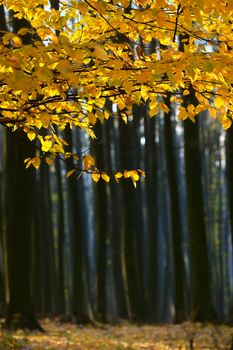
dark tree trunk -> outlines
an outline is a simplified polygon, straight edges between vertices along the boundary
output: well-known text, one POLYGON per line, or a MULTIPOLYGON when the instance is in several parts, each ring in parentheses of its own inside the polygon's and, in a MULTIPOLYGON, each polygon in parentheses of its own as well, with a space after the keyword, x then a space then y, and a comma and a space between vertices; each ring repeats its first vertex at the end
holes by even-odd
POLYGON ((164 131, 165 151, 167 171, 170 204, 171 226, 172 246, 173 264, 174 286, 174 322, 177 323, 185 320, 185 288, 184 283, 185 275, 184 260, 182 246, 182 239, 181 206, 179 192, 179 182, 177 164, 177 159, 175 151, 174 127, 171 118, 172 115, 169 95, 165 102, 170 109, 170 111, 164 115, 164 131))
MULTIPOLYGON (((185 164, 186 187, 187 193, 188 215, 188 223, 190 239, 191 263, 192 274, 191 279, 192 294, 191 315, 192 320, 199 321, 216 321, 216 314, 213 305, 211 291, 211 287, 210 270, 208 258, 208 251, 206 235, 205 218, 203 193, 202 180, 201 157, 199 138, 198 117, 195 123, 188 119, 184 121, 185 164)), ((194 93, 190 87, 190 95, 184 96, 184 107, 191 103, 195 105, 197 104, 194 93)))
MULTIPOLYGON (((4 267, 3 244, 4 246, 3 237, 3 214, 4 216, 3 207, 3 174, 1 171, 0 178, 0 316, 4 310, 6 301, 5 298, 5 290, 4 271, 4 267)), ((5 16, 3 5, 0 5, 0 39, 5 34, 1 31, 6 31, 6 27, 5 16)), ((3 141, 0 143, 3 144, 3 141)), ((1 166, 3 166, 2 163, 1 166)), ((1 136, 2 138, 2 133, 1 136)))
MULTIPOLYGON (((144 295, 143 286, 139 269, 138 262, 139 249, 138 244, 138 215, 140 215, 137 210, 137 202, 136 189, 134 189, 133 184, 129 179, 124 179, 121 181, 122 197, 121 209, 122 221, 122 235, 123 243, 122 247, 123 251, 123 259, 124 263, 123 267, 125 276, 125 291, 128 303, 128 310, 130 319, 135 320, 142 320, 144 317, 144 295)), ((119 122, 119 136, 120 158, 121 169, 127 170, 128 169, 134 169, 139 168, 135 160, 137 158, 136 143, 139 142, 137 133, 140 121, 135 119, 127 125, 121 120, 119 122)))
MULTIPOLYGON (((228 197, 229 203, 230 219, 231 239, 233 245, 233 151, 232 153, 233 147, 233 126, 232 126, 227 130, 226 139, 226 159, 227 177, 228 197)), ((232 323, 233 323, 233 300, 232 300, 230 305, 230 309, 228 313, 228 321, 232 323)))
MULTIPOLYGON (((24 159, 29 156, 33 156, 35 152, 24 133, 20 131, 12 133, 6 129, 4 155, 5 159, 4 198, 4 247, 6 254, 6 290, 7 304, 6 319, 5 323, 7 327, 37 329, 41 329, 35 318, 32 301, 31 290, 31 248, 33 228, 33 202, 35 199, 35 172, 33 169, 25 170, 24 159)), ((29 26, 28 22, 24 19, 20 20, 12 18, 13 31, 17 32, 20 28, 29 26)), ((30 42, 30 35, 25 35, 24 40, 25 44, 30 42)))
POLYGON ((4 218, 5 229, 4 236, 6 255, 6 264, 7 274, 6 278, 7 292, 7 303, 6 326, 9 327, 34 329, 39 327, 34 315, 31 292, 31 242, 33 226, 33 202, 35 199, 35 170, 31 169, 27 170, 25 168, 24 161, 25 157, 34 155, 34 150, 22 132, 18 131, 13 134, 7 130, 5 144, 5 186, 4 205, 5 213, 4 218))
POLYGON ((232 153, 233 147, 233 126, 231 126, 230 129, 227 130, 226 139, 226 150, 227 170, 227 181, 229 197, 230 214, 231 230, 231 238, 233 243, 233 151, 232 153))
POLYGON ((65 274, 64 270, 65 248, 65 229, 64 206, 64 200, 63 187, 61 173, 61 167, 58 158, 55 163, 56 175, 56 180, 57 202, 57 218, 58 240, 57 256, 58 264, 57 262, 58 280, 58 301, 57 310, 60 315, 65 314, 65 274))
MULTIPOLYGON (((185 172, 187 200, 188 225, 190 245, 191 269, 191 292, 192 296, 191 303, 191 319, 195 321, 216 321, 217 316, 213 304, 211 290, 211 281, 208 254, 207 236, 205 220, 204 199, 204 195, 202 179, 202 171, 201 152, 199 136, 199 127, 198 118, 197 116, 194 124, 189 118, 183 122, 184 130, 184 146, 185 168, 185 172)), ((191 85, 189 88, 189 95, 183 96, 183 106, 186 107, 190 104, 196 106, 198 102, 195 96, 195 92, 191 85)), ((182 39, 188 39, 188 35, 180 38, 180 51, 184 51, 184 46, 182 39)))
POLYGON ((55 245, 53 233, 52 210, 51 196, 50 179, 49 169, 48 164, 42 163, 39 172, 37 182, 37 204, 35 232, 34 239, 35 243, 34 250, 34 256, 38 258, 38 260, 35 259, 35 270, 38 274, 38 282, 35 276, 35 283, 34 290, 36 294, 39 289, 40 290, 41 306, 41 312, 45 315, 55 314, 57 312, 56 308, 57 304, 57 278, 55 260, 55 245))
MULTIPOLYGON (((110 209, 111 219, 110 217, 111 225, 111 246, 112 258, 113 270, 115 293, 117 312, 117 316, 125 320, 128 316, 127 311, 126 301, 126 297, 124 291, 124 280, 123 276, 122 255, 122 233, 121 228, 122 222, 120 205, 121 201, 121 194, 119 185, 114 181, 110 181, 110 203, 111 211, 110 209)), ((114 118, 108 121, 108 127, 106 127, 106 144, 110 146, 108 146, 108 158, 110 159, 111 169, 113 172, 119 169, 119 157, 117 137, 117 130, 114 124, 114 118)))
MULTIPOLYGON (((82 183, 77 181, 77 177, 74 175, 67 179, 68 210, 71 231, 72 267, 72 290, 71 311, 74 318, 77 323, 84 323, 89 322, 87 302, 85 295, 85 254, 84 252, 85 246, 84 242, 85 238, 85 217, 83 216, 84 198, 80 197, 83 193, 82 183)), ((70 129, 66 129, 65 133, 65 137, 70 146, 70 151, 73 152, 73 145, 72 132, 70 129)), ((69 171, 72 167, 72 163, 67 169, 69 171)))
POLYGON ((158 192, 157 188, 158 184, 158 168, 157 170, 158 163, 157 159, 156 130, 156 117, 151 118, 145 113, 145 153, 146 189, 147 208, 148 232, 148 271, 147 280, 148 286, 147 299, 147 318, 153 322, 158 321, 158 297, 159 295, 158 290, 159 286, 158 275, 158 230, 157 215, 154 214, 158 212, 158 192))
MULTIPOLYGON (((102 322, 106 322, 107 320, 107 253, 108 222, 109 206, 107 191, 107 184, 102 181, 104 180, 99 180, 99 182, 94 185, 95 211, 95 222, 96 244, 96 262, 97 284, 97 306, 96 315, 98 320, 102 322)), ((104 125, 99 122, 96 123, 94 130, 97 138, 99 142, 96 146, 94 151, 97 165, 99 169, 104 170, 106 167, 105 159, 106 155, 105 148, 105 144, 104 125)))

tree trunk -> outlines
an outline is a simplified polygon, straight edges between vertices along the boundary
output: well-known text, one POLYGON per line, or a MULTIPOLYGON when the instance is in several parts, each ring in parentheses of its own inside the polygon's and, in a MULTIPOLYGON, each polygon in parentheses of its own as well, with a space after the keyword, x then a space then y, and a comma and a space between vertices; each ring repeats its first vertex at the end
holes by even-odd
MULTIPOLYGON (((227 179, 228 197, 229 203, 230 221, 231 239, 232 245, 233 243, 233 151, 232 153, 233 145, 233 126, 232 126, 227 130, 226 141, 226 159, 227 179)), ((233 323, 233 300, 231 300, 230 309, 228 313, 228 317, 227 317, 229 322, 233 323)))
MULTIPOLYGON (((67 178, 67 183, 68 207, 71 232, 72 252, 72 292, 71 309, 72 315, 77 323, 85 323, 89 321, 87 303, 85 295, 85 267, 84 263, 85 261, 84 256, 85 222, 85 218, 82 214, 83 212, 82 208, 84 205, 84 198, 80 198, 81 195, 83 195, 83 189, 80 182, 76 182, 78 181, 75 175, 67 178)), ((72 131, 67 128, 65 132, 65 137, 70 146, 70 150, 72 153, 73 149, 72 131)), ((71 163, 68 169, 69 171, 72 167, 71 163)))
MULTIPOLYGON (((134 189, 132 182, 128 179, 123 179, 121 183, 122 193, 121 213, 122 217, 123 257, 124 262, 123 266, 125 277, 125 291, 128 303, 128 310, 130 319, 135 320, 142 320, 144 317, 144 292, 138 262, 139 249, 138 244, 138 215, 141 215, 137 211, 137 204, 136 189, 134 189)), ((136 149, 136 142, 139 142, 137 133, 138 131, 139 120, 135 119, 127 125, 121 120, 119 122, 119 139, 120 155, 121 169, 125 170, 138 168, 135 159, 138 155, 136 149)))
MULTIPOLYGON (((107 184, 101 180, 96 184, 94 185, 95 211, 96 255, 97 288, 97 308, 96 312, 98 321, 105 322, 107 321, 107 252, 108 223, 109 206, 107 191, 107 184)), ((94 130, 97 138, 99 142, 96 146, 94 151, 97 165, 99 169, 104 170, 106 166, 105 161, 106 152, 105 151, 105 146, 104 125, 98 121, 96 125, 94 130)))
MULTIPOLYGON (((5 148, 4 152, 5 160, 5 174, 4 182, 5 186, 4 201, 4 248, 6 252, 6 286, 7 302, 6 321, 5 323, 7 327, 37 329, 41 329, 35 318, 32 302, 31 289, 31 243, 33 228, 33 203, 35 195, 35 171, 32 169, 26 170, 24 164, 24 159, 29 156, 33 156, 35 151, 22 131, 17 131, 13 133, 6 129, 5 140, 5 148)), ((12 17, 13 32, 17 32, 20 28, 29 26, 28 22, 24 19, 20 20, 12 17)), ((24 36, 24 43, 30 43, 30 35, 24 36)))
POLYGON ((13 134, 7 130, 5 144, 5 184, 4 207, 5 211, 4 220, 5 227, 4 238, 6 253, 6 264, 7 274, 6 278, 7 294, 7 303, 6 326, 8 327, 36 329, 40 328, 35 318, 33 309, 31 293, 31 242, 33 226, 33 202, 35 199, 35 170, 32 169, 26 170, 24 164, 24 157, 33 156, 34 150, 22 132, 18 131, 13 134))
POLYGON ((157 215, 158 211, 158 192, 157 188, 158 184, 158 160, 156 140, 156 117, 151 118, 146 114, 144 119, 145 127, 145 153, 146 189, 147 210, 148 230, 148 268, 147 281, 148 285, 147 300, 147 319, 152 322, 158 321, 158 297, 159 295, 158 290, 159 286, 158 275, 158 219, 157 215))
POLYGON ((37 220, 35 226, 35 237, 34 239, 36 244, 34 248, 34 256, 38 256, 38 261, 35 260, 35 265, 39 263, 39 266, 34 268, 40 273, 38 283, 35 278, 35 292, 39 289, 41 290, 42 306, 42 313, 45 315, 53 315, 57 312, 56 308, 57 304, 57 277, 55 261, 55 246, 53 229, 52 214, 50 179, 49 169, 48 164, 42 163, 39 172, 37 180, 37 209, 36 214, 37 220))
MULTIPOLYGON (((4 257, 3 244, 4 246, 3 237, 3 214, 4 216, 3 207, 3 187, 4 189, 3 182, 3 173, 2 169, 3 165, 4 164, 1 164, 0 185, 0 237, 0 287, 0 314, 4 311, 6 299, 5 301, 5 292, 4 271, 4 257)), ((0 39, 5 34, 1 31, 6 31, 6 27, 5 16, 3 5, 0 5, 0 39)), ((3 133, 1 133, 1 139, 2 139, 3 133)), ((2 140, 1 146, 3 145, 3 141, 2 140)), ((1 153, 1 160, 3 156, 1 153)), ((3 163, 2 160, 0 161, 3 163)))
POLYGON ((56 176, 56 189, 58 198, 57 199, 57 218, 58 240, 57 256, 58 264, 57 262, 58 278, 58 303, 57 308, 58 306, 57 312, 61 315, 65 313, 65 274, 64 270, 65 248, 65 229, 64 206, 64 201, 63 188, 61 174, 61 168, 60 163, 57 158, 55 162, 56 176))
MULTIPOLYGON (((110 181, 110 203, 111 211, 110 209, 111 217, 110 219, 111 223, 111 244, 112 260, 114 281, 115 295, 116 300, 117 316, 122 319, 126 319, 128 316, 127 312, 126 297, 124 291, 124 282, 122 260, 122 229, 121 231, 122 222, 120 205, 121 201, 121 194, 119 185, 114 181, 110 181)), ((113 172, 119 169, 119 157, 118 146, 117 129, 114 124, 114 118, 108 121, 108 126, 106 129, 106 144, 109 145, 108 150, 108 158, 110 159, 111 169, 113 172)))
MULTIPOLYGON (((192 271, 191 280, 192 292, 191 315, 192 320, 199 321, 216 321, 216 314, 213 305, 211 291, 211 283, 208 256, 208 251, 206 235, 205 218, 203 193, 202 180, 201 157, 201 153, 199 141, 199 136, 198 117, 195 124, 188 119, 184 121, 185 164, 185 171, 188 209, 188 223, 190 239, 191 259, 191 267, 192 271)), ((194 93, 191 89, 190 94, 183 97, 184 99, 184 107, 191 103, 195 105, 197 104, 194 93)))
POLYGON ((185 320, 185 307, 184 303, 185 299, 185 292, 184 281, 185 275, 184 260, 182 246, 182 236, 181 209, 179 191, 179 181, 177 167, 177 159, 175 151, 174 129, 171 117, 172 116, 170 100, 170 96, 169 95, 165 102, 170 109, 170 111, 164 115, 164 129, 165 151, 167 171, 170 204, 171 226, 172 246, 173 264, 174 286, 174 321, 176 324, 185 320))

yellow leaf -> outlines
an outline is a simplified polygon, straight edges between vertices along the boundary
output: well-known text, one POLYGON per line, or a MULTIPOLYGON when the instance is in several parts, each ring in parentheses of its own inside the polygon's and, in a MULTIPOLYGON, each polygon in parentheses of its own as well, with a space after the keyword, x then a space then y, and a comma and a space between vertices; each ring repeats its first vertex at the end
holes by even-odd
POLYGON ((131 177, 131 171, 124 171, 124 178, 127 178, 131 177))
POLYGON ((31 142, 32 141, 35 139, 36 135, 36 133, 34 131, 30 130, 31 131, 27 132, 27 136, 31 142))
POLYGON ((104 49, 104 48, 98 45, 95 45, 94 48, 94 56, 99 59, 104 60, 108 59, 108 55, 104 49))
POLYGON ((22 46, 22 41, 20 37, 16 36, 15 35, 12 39, 13 44, 15 47, 19 47, 22 46))
POLYGON ((186 88, 183 92, 183 96, 189 95, 190 93, 191 92, 187 89, 186 88))
POLYGON ((96 137, 93 130, 89 128, 84 129, 86 130, 89 135, 92 139, 95 139, 96 137))
POLYGON ((45 160, 48 165, 51 165, 54 161, 55 160, 48 157, 46 157, 45 160))
POLYGON ((66 175, 67 178, 71 176, 75 171, 76 173, 76 169, 71 169, 73 170, 68 171, 66 175))
POLYGON ((217 115, 217 113, 216 109, 215 109, 212 107, 210 107, 209 110, 209 112, 212 118, 216 119, 217 115))
POLYGON ((232 122, 231 118, 230 118, 226 115, 222 115, 224 116, 220 117, 221 122, 224 129, 225 130, 229 129, 232 125, 232 122))
POLYGON ((48 113, 44 112, 40 114, 40 119, 44 128, 48 128, 49 125, 51 120, 51 117, 48 113))
POLYGON ((188 118, 189 116, 187 110, 183 107, 182 106, 179 108, 179 112, 178 117, 180 120, 184 120, 188 118))
POLYGON ((90 123, 93 125, 96 123, 97 119, 95 114, 93 113, 88 113, 88 118, 90 123))
POLYGON ((137 171, 135 170, 133 171, 131 171, 131 177, 133 181, 138 181, 139 179, 139 175, 137 171))
POLYGON ((24 160, 24 164, 28 163, 31 159, 32 158, 27 158, 24 160))
POLYGON ((52 145, 52 141, 50 140, 41 140, 42 145, 41 149, 43 152, 47 152, 51 149, 52 145))
POLYGON ((124 114, 122 114, 121 117, 125 124, 129 123, 128 122, 127 116, 124 114))
POLYGON ((27 33, 31 32, 31 29, 27 28, 21 28, 17 33, 18 35, 22 35, 22 36, 27 34, 27 33))
POLYGON ((95 165, 95 161, 93 157, 89 155, 86 155, 83 157, 84 169, 86 172, 90 167, 95 165))
POLYGON ((106 120, 108 120, 110 116, 110 114, 106 111, 104 111, 104 116, 106 120))
POLYGON ((143 85, 141 87, 141 95, 145 102, 146 102, 146 101, 148 98, 148 87, 143 85))
POLYGON ((58 144, 56 144, 52 147, 52 151, 55 152, 64 154, 64 150, 62 146, 58 144))
POLYGON ((218 108, 222 107, 225 103, 224 99, 221 97, 216 97, 214 101, 215 107, 218 108))
POLYGON ((108 176, 106 173, 101 173, 101 177, 104 181, 108 183, 110 180, 109 174, 108 176))
POLYGON ((152 117, 153 117, 157 114, 158 110, 158 104, 156 100, 154 100, 150 102, 149 105, 149 110, 150 108, 149 112, 149 116, 152 117))
POLYGON ((120 172, 118 172, 114 175, 116 180, 119 184, 119 179, 124 175, 120 172))
POLYGON ((93 180, 94 181, 97 183, 99 181, 100 177, 100 173, 94 173, 91 175, 93 180))
POLYGON ((142 169, 137 169, 138 174, 139 174, 144 177, 145 177, 145 171, 141 170, 142 169))
POLYGON ((24 160, 24 164, 26 164, 26 169, 29 168, 32 162, 32 158, 27 158, 24 160))
POLYGON ((41 163, 41 159, 38 157, 34 157, 35 158, 32 158, 31 163, 37 170, 39 168, 41 163))

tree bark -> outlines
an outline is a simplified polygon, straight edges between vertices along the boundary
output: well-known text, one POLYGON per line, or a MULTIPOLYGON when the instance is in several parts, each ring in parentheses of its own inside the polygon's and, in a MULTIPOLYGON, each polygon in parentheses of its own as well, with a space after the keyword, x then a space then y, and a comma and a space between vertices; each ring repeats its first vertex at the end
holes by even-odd
MULTIPOLYGON (((204 203, 202 182, 201 153, 199 141, 199 137, 198 118, 195 123, 188 119, 184 121, 185 164, 185 170, 187 197, 188 213, 188 223, 190 239, 191 259, 191 267, 192 271, 191 278, 192 292, 191 315, 192 320, 199 321, 216 321, 216 314, 213 305, 211 291, 211 287, 210 270, 208 258, 208 251, 206 235, 205 218, 204 203)), ((191 103, 195 105, 197 104, 194 93, 191 88, 190 94, 183 97, 185 106, 191 103)))
POLYGON ((32 169, 26 170, 24 164, 25 157, 34 155, 34 150, 27 140, 23 132, 19 131, 13 134, 7 130, 5 144, 5 184, 4 207, 5 211, 4 220, 5 227, 4 238, 6 253, 6 264, 7 274, 6 278, 7 294, 7 301, 6 326, 16 328, 41 329, 35 318, 32 301, 31 290, 31 241, 33 229, 33 202, 35 199, 35 171, 32 169))
POLYGON ((171 224, 172 249, 173 261, 174 289, 174 321, 176 324, 185 320, 185 307, 184 303, 185 299, 185 288, 184 283, 185 275, 184 260, 182 246, 182 236, 181 209, 179 191, 179 181, 177 167, 177 158, 175 152, 174 127, 171 118, 172 114, 171 110, 170 97, 168 96, 165 103, 170 109, 164 116, 164 129, 165 151, 167 171, 170 204, 171 224))
MULTIPOLYGON (((145 315, 144 305, 145 305, 144 293, 140 270, 138 264, 139 247, 138 244, 138 215, 140 215, 137 210, 137 204, 136 189, 133 188, 132 182, 128 179, 123 179, 121 183, 122 195, 122 201, 121 206, 123 247, 122 245, 123 253, 123 268, 125 276, 125 291, 128 305, 128 312, 131 320, 142 320, 145 315)), ((135 160, 137 157, 136 142, 139 142, 137 132, 138 132, 139 120, 135 119, 127 125, 121 120, 119 122, 119 138, 120 160, 121 169, 127 170, 128 169, 134 169, 139 168, 135 160)))
MULTIPOLYGON (((94 185, 95 211, 95 222, 96 244, 96 261, 97 283, 97 308, 96 312, 97 320, 103 322, 107 322, 107 248, 108 226, 108 216, 109 212, 108 207, 109 207, 107 191, 107 184, 100 179, 98 183, 94 185)), ((105 136, 104 133, 104 125, 98 121, 94 128, 95 134, 99 142, 96 146, 94 151, 97 165, 99 169, 104 170, 106 167, 105 136)))
MULTIPOLYGON (((4 150, 5 164, 5 171, 4 186, 5 190, 4 197, 4 248, 6 252, 6 292, 7 302, 6 319, 5 323, 7 327, 37 329, 41 329, 35 317, 33 307, 31 292, 31 242, 33 230, 33 203, 35 195, 35 173, 32 169, 26 170, 24 164, 24 159, 29 156, 33 156, 35 151, 28 140, 24 133, 20 130, 13 133, 6 129, 4 150)), ((20 28, 29 26, 28 22, 24 19, 20 20, 12 17, 13 32, 17 32, 20 28)), ((24 36, 24 43, 30 43, 30 35, 24 36)))
POLYGON ((147 317, 149 321, 154 322, 158 321, 158 297, 159 295, 158 290, 159 286, 158 275, 158 218, 154 213, 158 213, 158 192, 157 188, 158 184, 158 159, 156 140, 156 117, 150 118, 146 113, 144 118, 145 128, 145 162, 146 180, 145 178, 146 185, 145 189, 146 193, 147 209, 148 233, 148 266, 147 281, 148 285, 147 300, 147 317))
MULTIPOLYGON (((84 252, 85 246, 84 242, 85 236, 85 219, 82 214, 83 212, 81 205, 84 206, 84 198, 80 197, 83 193, 83 187, 80 188, 81 184, 77 182, 76 175, 67 178, 68 204, 69 217, 70 223, 71 235, 71 239, 72 259, 71 257, 72 267, 71 269, 72 273, 72 292, 71 309, 72 315, 77 323, 87 323, 89 320, 87 302, 85 294, 85 257, 84 252)), ((68 127, 65 131, 65 137, 69 145, 71 153, 73 150, 73 144, 72 131, 68 127)), ((67 169, 69 171, 72 167, 71 163, 67 169)))

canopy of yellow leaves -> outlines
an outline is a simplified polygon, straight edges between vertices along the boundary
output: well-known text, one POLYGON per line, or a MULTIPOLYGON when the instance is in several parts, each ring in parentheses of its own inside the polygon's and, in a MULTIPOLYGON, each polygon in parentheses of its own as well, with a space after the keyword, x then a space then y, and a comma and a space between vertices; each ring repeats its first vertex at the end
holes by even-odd
MULTIPOLYGON (((223 0, 204 1, 200 0, 165 0, 133 1, 61 0, 59 10, 51 9, 48 0, 2 0, 5 10, 11 10, 14 16, 20 19, 25 18, 30 25, 26 28, 21 28, 18 33, 1 32, 0 49, 0 123, 15 130, 22 127, 30 140, 39 139, 42 152, 53 156, 64 153, 65 142, 57 135, 57 128, 62 131, 66 127, 80 127, 94 139, 93 126, 99 118, 102 122, 114 114, 107 109, 106 99, 118 105, 119 110, 124 110, 124 116, 131 115, 132 104, 148 103, 150 110, 149 114, 152 118, 161 110, 165 111, 166 107, 160 100, 171 92, 172 101, 182 105, 182 94, 188 94, 191 86, 199 103, 197 106, 180 107, 178 117, 182 119, 190 118, 194 121, 197 114, 204 110, 208 110, 212 116, 220 120, 224 128, 228 128, 232 123, 233 61, 233 1, 223 0), (24 35, 31 36, 30 44, 24 44, 24 35), (178 37, 182 38, 182 51, 178 43, 178 37)), ((95 182, 101 178, 108 182, 108 178, 95 170, 92 176, 95 182)), ((134 184, 138 179, 138 173, 127 173, 123 176, 132 178, 134 184)), ((84 170, 88 171, 91 165, 90 158, 84 158, 84 170)), ((38 168, 38 161, 30 160, 31 164, 38 168)))

